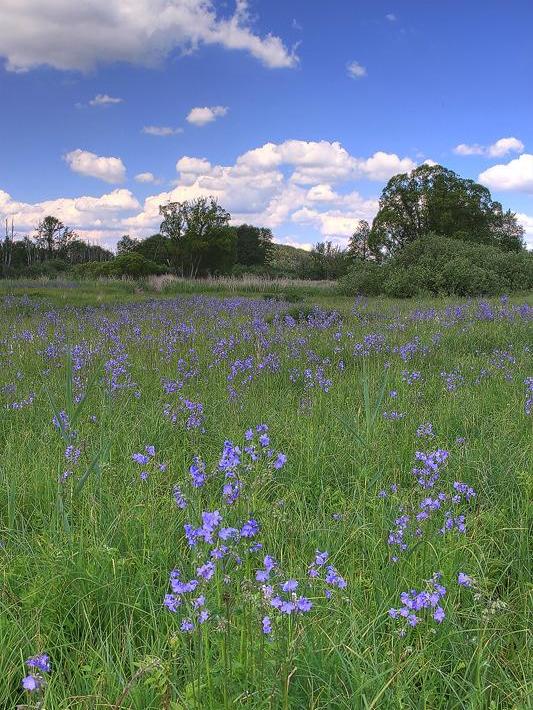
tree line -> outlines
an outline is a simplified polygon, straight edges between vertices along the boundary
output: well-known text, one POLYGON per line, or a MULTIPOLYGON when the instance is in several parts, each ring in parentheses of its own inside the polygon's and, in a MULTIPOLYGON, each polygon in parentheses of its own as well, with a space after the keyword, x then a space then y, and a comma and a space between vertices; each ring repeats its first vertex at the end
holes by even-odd
MULTIPOLYGON (((82 276, 144 275, 168 272, 191 278, 200 278, 208 275, 249 273, 292 276, 310 279, 343 280, 352 284, 355 290, 372 272, 375 284, 396 265, 405 270, 407 262, 401 254, 427 254, 427 244, 445 244, 450 239, 458 252, 464 244, 495 250, 495 254, 518 254, 520 263, 532 263, 525 253, 524 232, 515 215, 493 199, 488 189, 441 166, 422 165, 411 172, 393 176, 383 190, 379 203, 379 210, 371 224, 364 220, 358 222, 346 248, 327 241, 316 244, 310 252, 275 244, 271 229, 246 224, 231 226, 231 215, 212 197, 201 197, 191 201, 171 202, 158 208, 161 219, 159 232, 145 239, 136 239, 124 234, 118 242, 116 255, 101 247, 84 243, 74 231, 53 216, 47 216, 38 224, 34 234, 21 240, 15 239, 7 224, 1 250, 2 275, 46 273, 69 269, 82 276)), ((467 260, 474 258, 471 248, 468 252, 467 260)), ((460 269, 466 273, 468 269, 463 262, 460 269)), ((410 257, 409 270, 415 266, 410 257)))
POLYGON ((2 277, 35 276, 53 276, 78 264, 93 262, 97 263, 111 260, 114 256, 112 252, 98 245, 91 244, 83 240, 69 227, 64 225, 62 221, 53 216, 46 216, 37 226, 33 235, 17 239, 13 221, 4 220, 4 237, 0 241, 0 273, 2 277))

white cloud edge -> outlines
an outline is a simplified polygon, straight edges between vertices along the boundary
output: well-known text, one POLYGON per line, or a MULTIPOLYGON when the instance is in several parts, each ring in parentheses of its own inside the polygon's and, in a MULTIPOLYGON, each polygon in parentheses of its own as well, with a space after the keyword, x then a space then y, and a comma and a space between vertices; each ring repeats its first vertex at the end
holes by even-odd
POLYGON ((0 56, 4 57, 6 70, 17 72, 29 71, 45 64, 59 70, 90 71, 103 64, 122 62, 151 66, 160 64, 166 56, 176 49, 189 54, 202 45, 217 45, 228 50, 240 50, 248 53, 268 68, 294 68, 299 60, 294 48, 290 51, 279 36, 268 33, 261 37, 253 31, 247 0, 236 0, 234 13, 228 17, 219 16, 213 0, 189 0, 185 3, 176 4, 173 0, 92 0, 91 4, 79 2, 66 3, 62 0, 17 0, 17 2, 0 4, 0 56))
POLYGON ((367 76, 367 71, 366 67, 361 64, 356 60, 352 60, 346 64, 346 69, 349 77, 353 79, 359 79, 363 78, 367 76))
POLYGON ((124 164, 120 158, 109 156, 100 156, 89 151, 78 148, 67 153, 63 157, 65 161, 72 171, 84 176, 96 178, 111 184, 118 184, 124 182, 126 178, 126 169, 124 164))
MULTIPOLYGON (((286 231, 291 224, 300 229, 311 230, 317 239, 330 239, 344 245, 360 219, 372 220, 378 208, 378 197, 364 197, 349 186, 352 181, 362 179, 384 182, 394 174, 411 170, 416 165, 411 159, 378 150, 367 158, 358 158, 349 154, 339 142, 287 140, 281 143, 268 143, 239 155, 233 165, 213 165, 207 158, 183 156, 176 161, 178 177, 174 186, 165 191, 148 195, 141 205, 130 190, 119 188, 96 197, 61 198, 39 202, 34 204, 18 202, 5 192, 0 191, 0 215, 14 217, 15 227, 21 233, 31 233, 38 221, 47 214, 55 214, 85 237, 98 240, 108 246, 125 233, 144 238, 158 230, 160 220, 158 206, 170 200, 193 199, 200 196, 214 195, 232 214, 234 224, 246 222, 286 231)), ((533 247, 533 217, 520 212, 517 219, 525 226, 528 245, 533 247)), ((158 182, 153 173, 137 173, 154 178, 140 181, 154 186, 158 182)), ((312 243, 308 236, 302 235, 302 241, 312 243)))
POLYGON ((503 157, 510 153, 522 153, 525 149, 523 142, 514 136, 507 136, 499 139, 492 144, 486 146, 475 143, 469 144, 462 143, 457 145, 453 148, 453 152, 457 155, 465 156, 478 155, 488 157, 503 157))
POLYGON ((217 119, 226 116, 229 110, 228 106, 218 105, 213 106, 193 107, 189 112, 186 118, 187 122, 196 126, 201 127, 213 122, 217 119))

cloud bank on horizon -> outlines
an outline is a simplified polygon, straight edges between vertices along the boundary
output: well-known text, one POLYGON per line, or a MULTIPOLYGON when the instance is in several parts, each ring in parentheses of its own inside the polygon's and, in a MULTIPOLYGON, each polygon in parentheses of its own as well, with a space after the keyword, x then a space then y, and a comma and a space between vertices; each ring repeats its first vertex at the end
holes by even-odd
MULTIPOLYGON (((382 187, 396 173, 410 171, 420 163, 441 163, 486 185, 503 204, 516 212, 533 247, 533 152, 532 128, 527 118, 510 120, 507 112, 493 117, 481 109, 470 123, 464 106, 450 107, 443 122, 436 105, 424 105, 424 83, 413 83, 416 72, 422 72, 412 38, 422 43, 430 26, 443 43, 448 30, 439 9, 415 12, 372 4, 357 11, 343 0, 334 19, 303 3, 287 9, 259 1, 237 0, 231 8, 213 0, 89 0, 83 4, 62 0, 19 0, 0 5, 0 89, 20 107, 33 105, 32 91, 42 90, 45 99, 32 123, 27 113, 1 115, 3 133, 14 138, 7 143, 5 167, 0 169, 0 216, 12 220, 19 235, 31 233, 41 218, 53 213, 86 238, 112 246, 124 232, 141 238, 159 230, 159 204, 213 194, 232 215, 234 223, 248 222, 272 228, 280 242, 305 245, 327 238, 344 245, 360 219, 373 220, 382 187), (21 160, 16 177, 8 165, 27 148, 34 160, 21 160), (50 179, 37 183, 30 171, 46 164, 50 179), (403 48, 401 73, 388 49, 403 48), (413 99, 417 91, 419 116, 413 113, 413 99)), ((459 65, 445 66, 435 55, 443 83, 461 92, 459 65)), ((473 87, 468 114, 475 112, 477 85, 473 87)), ((428 72, 433 60, 427 53, 428 72)), ((472 23, 480 21, 473 11, 472 23)))

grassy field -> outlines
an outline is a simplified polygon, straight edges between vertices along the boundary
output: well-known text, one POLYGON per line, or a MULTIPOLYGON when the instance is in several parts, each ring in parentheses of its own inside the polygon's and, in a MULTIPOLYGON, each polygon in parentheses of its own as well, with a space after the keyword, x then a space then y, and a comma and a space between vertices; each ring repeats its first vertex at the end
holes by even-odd
POLYGON ((254 276, 238 278, 226 277, 211 277, 200 280, 176 277, 172 275, 149 276, 144 280, 119 279, 82 280, 65 278, 47 279, 21 279, 0 281, 0 294, 24 295, 30 292, 33 298, 42 297, 52 301, 57 304, 80 305, 97 305, 116 302, 137 301, 143 298, 166 298, 177 295, 247 296, 267 298, 282 298, 289 301, 327 297, 338 297, 338 289, 335 282, 327 281, 307 281, 298 279, 280 278, 272 279, 254 276))
POLYGON ((271 300, 272 284, 254 301, 220 283, 211 293, 174 295, 118 282, 110 284, 4 284, 0 293, 0 488, 0 707, 167 709, 176 710, 234 708, 354 709, 529 708, 532 688, 527 636, 531 561, 527 530, 532 477, 532 305, 525 300, 401 302, 340 299, 332 290, 285 284, 271 300))

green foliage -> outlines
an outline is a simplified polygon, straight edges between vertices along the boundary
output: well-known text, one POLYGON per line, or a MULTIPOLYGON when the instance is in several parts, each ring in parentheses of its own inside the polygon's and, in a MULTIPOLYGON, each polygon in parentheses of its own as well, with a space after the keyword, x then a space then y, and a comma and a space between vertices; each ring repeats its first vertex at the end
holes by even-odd
POLYGON ((159 234, 155 234, 145 239, 140 241, 134 246, 133 251, 141 255, 146 259, 165 267, 169 270, 176 270, 179 266, 179 249, 176 242, 159 234))
MULTIPOLYGON (((17 381, 22 396, 36 383, 35 404, 17 411, 2 406, 0 496, 2 584, 0 598, 0 708, 41 707, 53 710, 110 708, 144 710, 298 709, 393 710, 525 709, 530 706, 531 688, 528 658, 530 562, 529 539, 531 422, 524 413, 524 379, 529 373, 530 322, 517 318, 475 319, 478 304, 423 301, 412 304, 369 301, 361 312, 351 314, 352 303, 338 299, 330 305, 344 320, 327 329, 309 327, 307 303, 288 309, 297 322, 284 335, 277 316, 266 324, 264 336, 280 356, 280 371, 259 373, 242 392, 237 403, 228 401, 226 377, 232 361, 213 367, 214 333, 236 342, 232 360, 256 353, 257 343, 239 337, 252 321, 226 308, 215 319, 198 298, 177 300, 185 321, 195 307, 195 339, 175 339, 171 358, 159 348, 168 341, 154 302, 131 309, 140 323, 125 317, 126 283, 115 283, 111 305, 98 300, 109 284, 94 287, 89 315, 68 307, 58 309, 34 299, 35 287, 20 306, 5 304, 0 340, 16 343, 16 358, 5 362, 3 382, 17 381), (220 495, 202 488, 183 511, 174 504, 172 487, 185 481, 194 454, 216 466, 224 438, 241 443, 244 430, 257 423, 268 423, 273 446, 287 452, 287 466, 261 482, 250 513, 260 521, 263 549, 255 559, 223 569, 233 580, 245 566, 251 580, 266 553, 303 587, 316 549, 331 551, 330 562, 347 577, 348 587, 329 603, 318 589, 309 615, 283 619, 272 642, 262 638, 260 620, 266 611, 252 584, 211 586, 213 618, 194 636, 179 633, 179 618, 162 608, 170 569, 179 568, 185 577, 190 552, 183 540, 183 525, 220 505, 220 495), (396 566, 388 562, 386 538, 398 514, 396 498, 377 495, 398 483, 402 503, 414 492, 414 452, 449 449, 449 460, 432 495, 448 482, 464 481, 478 492, 467 514, 467 533, 422 538, 396 566), (87 351, 101 343, 97 328, 116 324, 140 398, 123 390, 110 400, 105 393, 104 359, 91 361, 75 372, 88 398, 81 410, 73 401, 68 366, 60 356, 43 379, 43 344, 55 337, 68 348, 86 342, 87 351), (102 448, 107 451, 69 507, 72 532, 66 534, 57 503, 58 477, 65 468, 65 443, 54 425, 47 390, 56 410, 69 410, 84 471, 102 448), (170 424, 160 413, 168 396, 161 391, 161 380, 175 380, 178 361, 189 358, 192 341, 200 375, 186 383, 186 392, 205 404, 206 433, 198 436, 170 424), (421 584, 437 569, 446 588, 444 623, 423 622, 399 638, 397 621, 388 618, 387 609, 398 606, 400 592, 421 584), (333 358, 325 373, 334 380, 328 393, 313 388, 307 409, 300 406, 302 391, 288 378, 292 367, 307 367, 307 354, 333 358), (53 666, 42 698, 32 697, 21 689, 25 657, 48 652, 53 666), (130 454, 152 443, 169 468, 142 481, 130 454), (352 349, 370 333, 383 332, 390 350, 354 358, 352 349), (430 352, 416 352, 408 364, 391 352, 417 338, 430 352), (456 367, 466 378, 456 392, 447 392, 440 373, 456 367), (512 351, 511 378, 494 364, 494 352, 512 351), (402 421, 386 421, 382 415, 396 389, 395 407, 407 414, 402 421), (425 421, 433 422, 433 439, 418 439, 414 431, 425 421), (474 590, 457 587, 459 570, 476 578, 474 590), (438 310, 434 321, 412 320, 410 312, 438 310), (422 373, 419 382, 410 386, 402 374, 406 368, 422 373), (445 307, 460 306, 463 317, 454 325, 445 307), (299 362, 291 351, 300 338, 304 344, 299 362), (21 341, 21 328, 44 336, 21 341), (84 317, 95 325, 80 332, 84 317)), ((68 497, 72 478, 62 493, 68 497)))
POLYGON ((35 263, 25 269, 25 275, 31 278, 44 277, 53 278, 60 274, 65 272, 68 270, 69 266, 66 261, 56 258, 35 263))
POLYGON ((116 247, 117 254, 120 255, 128 253, 135 250, 139 243, 137 239, 132 238, 128 235, 123 235, 118 241, 116 247))
POLYGON ((272 272, 268 265, 247 265, 236 263, 231 270, 231 276, 237 278, 249 276, 269 276, 272 272))
POLYGON ((371 296, 377 295, 383 292, 383 284, 390 267, 386 265, 381 265, 375 262, 369 261, 357 261, 350 269, 348 273, 339 281, 339 287, 342 294, 349 295, 357 295, 359 294, 371 296))
POLYGON ((309 278, 308 274, 312 271, 312 258, 310 252, 293 246, 277 244, 273 244, 273 249, 270 257, 269 266, 273 274, 283 276, 299 278, 309 278))
POLYGON ((6 220, 4 240, 0 240, 0 276, 7 278, 14 278, 24 276, 31 278, 42 277, 53 278, 67 270, 73 265, 91 261, 106 261, 112 258, 114 254, 98 245, 90 244, 79 239, 71 229, 64 226, 62 222, 53 216, 47 216, 39 224, 33 240, 26 236, 22 239, 15 239, 14 224, 9 225, 6 220))
POLYGON ((270 229, 252 226, 253 225, 244 224, 233 228, 236 234, 236 259, 237 263, 245 266, 263 266, 267 264, 272 254, 272 244, 273 236, 270 229))
POLYGON ((151 275, 165 273, 165 269, 159 265, 143 257, 142 255, 135 252, 130 252, 116 257, 113 261, 101 262, 89 262, 75 267, 74 272, 77 276, 93 278, 106 277, 118 277, 125 276, 135 278, 145 277, 151 275))
POLYGON ((440 273, 442 281, 443 289, 447 293, 451 293, 462 296, 488 295, 503 292, 502 283, 497 274, 492 270, 479 267, 466 257, 457 257, 446 264, 440 273))
POLYGON ((349 240, 347 251, 347 255, 350 259, 355 260, 357 259, 366 260, 371 256, 369 245, 371 231, 369 223, 365 220, 360 220, 356 229, 349 240))
POLYGON ((405 246, 431 232, 460 240, 496 246, 505 251, 519 251, 523 249, 524 230, 518 223, 514 214, 509 211, 503 212, 501 204, 493 200, 488 189, 472 181, 461 178, 455 173, 439 165, 433 166, 421 165, 410 173, 398 174, 391 178, 382 192, 378 212, 373 222, 369 240, 370 249, 377 258, 398 254, 405 246))
POLYGON ((517 253, 504 252, 495 247, 447 238, 431 234, 406 245, 398 255, 385 264, 368 262, 355 264, 340 284, 343 293, 354 294, 377 295, 383 293, 392 297, 405 298, 425 293, 467 296, 486 295, 533 289, 533 255, 525 251, 517 253))
POLYGON ((36 245, 51 255, 55 252, 61 252, 67 247, 68 243, 76 237, 75 233, 70 228, 65 226, 58 218, 49 215, 39 222, 34 238, 36 245))
POLYGON ((409 298, 418 294, 424 289, 415 276, 414 270, 408 270, 390 268, 387 278, 381 286, 381 292, 393 298, 409 298))
POLYGON ((317 280, 335 280, 346 274, 349 268, 350 262, 346 250, 345 250, 329 241, 316 244, 310 253, 310 259, 305 277, 317 280))
POLYGON ((229 227, 230 214, 220 206, 213 197, 205 198, 201 197, 191 201, 175 202, 160 206, 160 214, 163 218, 160 229, 161 234, 173 243, 172 259, 175 266, 181 274, 193 277, 210 273, 222 273, 230 268, 235 263, 236 253, 236 235, 229 227))

